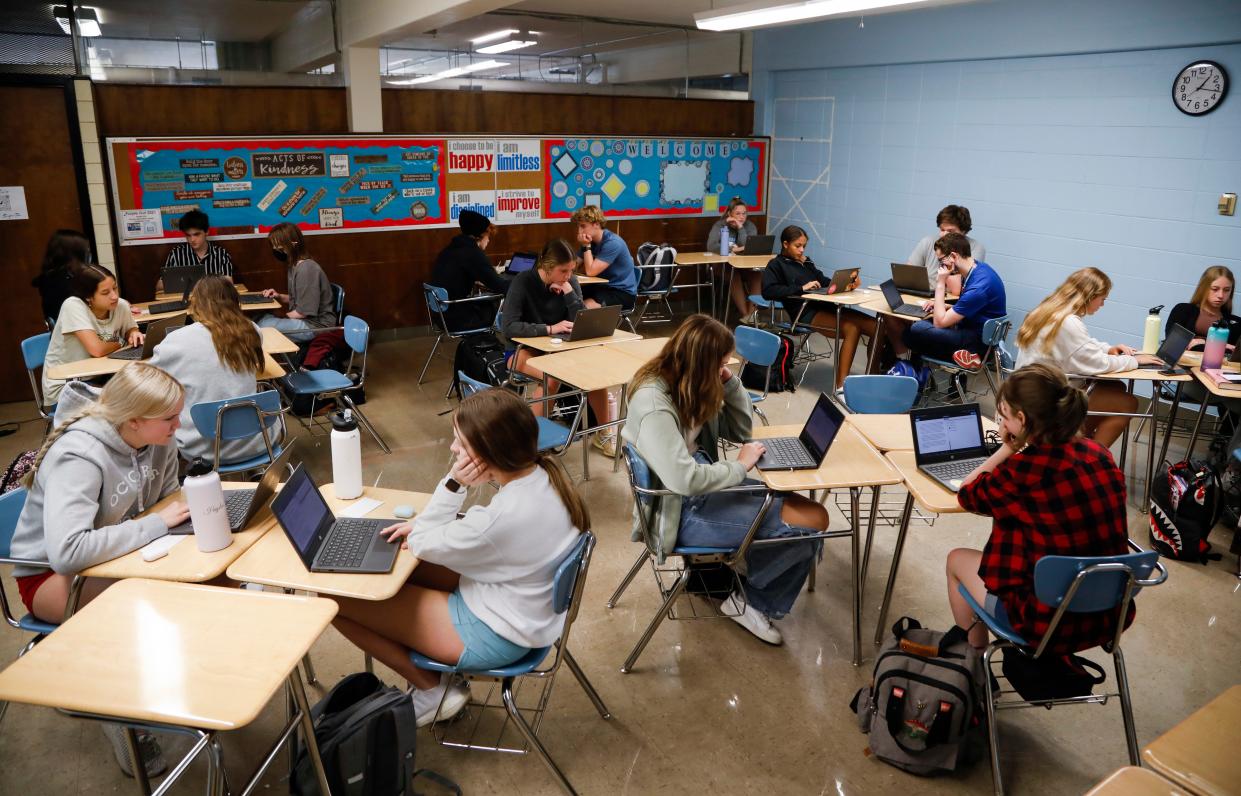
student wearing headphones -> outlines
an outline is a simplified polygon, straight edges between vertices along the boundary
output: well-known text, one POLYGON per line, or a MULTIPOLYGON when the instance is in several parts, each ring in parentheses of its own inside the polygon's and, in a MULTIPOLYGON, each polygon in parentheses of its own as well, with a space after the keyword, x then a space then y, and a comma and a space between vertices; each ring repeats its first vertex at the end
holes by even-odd
MULTIPOLYGON (((491 292, 504 295, 510 284, 495 271, 484 252, 497 229, 485 215, 466 209, 460 212, 458 219, 460 231, 438 255, 432 267, 431 284, 445 289, 450 300, 464 299, 472 293, 476 285, 481 285, 491 292)), ((493 300, 450 305, 445 314, 445 319, 451 331, 485 328, 489 327, 494 319, 497 303, 493 300)))
POLYGON ((576 241, 581 248, 578 256, 584 273, 589 276, 607 278, 607 284, 594 284, 584 287, 585 305, 589 308, 618 305, 624 310, 631 310, 636 303, 637 279, 635 266, 627 244, 619 235, 603 228, 607 220, 598 206, 586 205, 573 213, 572 221, 577 227, 576 241))

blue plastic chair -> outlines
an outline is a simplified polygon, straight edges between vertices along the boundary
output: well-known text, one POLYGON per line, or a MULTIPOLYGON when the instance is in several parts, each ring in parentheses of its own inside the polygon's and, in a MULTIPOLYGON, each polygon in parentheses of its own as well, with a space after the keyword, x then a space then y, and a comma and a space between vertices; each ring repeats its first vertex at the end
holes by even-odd
POLYGON ((1166 581, 1167 573, 1155 551, 1143 551, 1130 541, 1130 547, 1137 551, 1123 555, 1100 557, 1045 556, 1037 562, 1034 572, 1035 594, 1040 603, 1057 608, 1047 631, 1040 640, 1025 639, 1013 628, 1000 604, 997 614, 988 613, 962 585, 958 590, 977 616, 997 638, 989 644, 983 656, 985 675, 992 674, 993 656, 1000 649, 1008 650, 1004 654, 1025 655, 1037 658, 1046 651, 1065 613, 1088 613, 1115 609, 1117 613, 1116 635, 1109 643, 1116 680, 1116 692, 1078 697, 1033 701, 1021 699, 999 700, 998 683, 990 676, 984 676, 993 786, 997 796, 1003 796, 1003 786, 999 763, 997 709, 1016 708, 1038 705, 1049 708, 1058 704, 1105 704, 1108 698, 1116 696, 1120 701, 1130 764, 1140 765, 1128 682, 1121 645, 1124 622, 1133 598, 1143 588, 1158 585, 1166 581))
POLYGON ((843 383, 845 404, 851 412, 862 414, 905 414, 912 408, 917 398, 918 384, 916 379, 906 376, 884 375, 849 375, 843 383))
MULTIPOLYGON (((49 567, 49 562, 14 558, 11 554, 11 544, 27 495, 26 488, 18 488, 0 496, 0 565, 49 567)), ((34 647, 36 643, 56 629, 57 625, 45 622, 28 613, 19 618, 14 617, 2 582, 0 582, 0 606, 6 623, 13 628, 34 634, 33 638, 22 648, 17 657, 21 657, 34 647)), ((0 721, 7 710, 8 702, 0 702, 0 721)))
POLYGON ((332 299, 332 303, 336 321, 339 323, 344 316, 345 292, 343 287, 335 283, 329 283, 332 299))
MULTIPOLYGON (((989 390, 993 396, 998 396, 998 388, 1003 370, 1001 351, 1001 344, 1007 338, 1012 324, 1007 315, 988 320, 984 324, 981 335, 984 351, 981 355, 982 366, 981 371, 986 378, 989 390)), ((957 398, 956 403, 965 402, 967 397, 965 381, 969 374, 977 372, 963 369, 952 360, 942 360, 923 355, 923 362, 928 366, 948 373, 957 398)), ((947 400, 948 396, 944 394, 945 402, 955 402, 947 400)))
POLYGON ((491 325, 477 328, 452 330, 445 315, 451 307, 483 301, 497 302, 497 309, 504 298, 501 294, 486 293, 455 300, 450 300, 446 288, 423 283, 423 292, 431 325, 437 336, 418 379, 419 385, 423 382, 425 374, 441 343, 445 337, 451 340, 458 340, 471 335, 496 331, 498 327, 499 312, 497 311, 497 321, 491 325))
MULTIPOLYGON (((570 445, 580 420, 581 410, 580 404, 571 426, 567 426, 542 416, 536 416, 539 431, 537 445, 539 452, 550 451, 559 456, 563 455, 570 445)), ((458 371, 458 376, 464 398, 476 393, 494 387, 467 375, 463 371, 458 371)), ((537 400, 554 400, 556 396, 551 397, 537 400)))
POLYGON ((771 375, 771 369, 779 354, 781 346, 780 337, 774 333, 749 326, 742 325, 735 328, 734 333, 737 355, 747 362, 766 369, 764 387, 761 393, 749 392, 754 411, 766 426, 770 423, 765 414, 757 405, 768 397, 771 375))
MULTIPOLYGON (((463 741, 451 740, 437 725, 433 725, 433 733, 442 745, 459 748, 516 753, 524 753, 532 746, 565 793, 577 794, 537 736, 555 678, 562 661, 567 665, 603 719, 611 719, 611 714, 568 649, 569 634, 578 612, 595 540, 594 535, 588 531, 582 533, 561 559, 553 576, 552 608, 556 613, 565 616, 560 636, 552 646, 533 649, 517 661, 495 669, 471 670, 433 660, 415 652, 410 653, 410 661, 420 669, 466 675, 473 679, 487 679, 500 682, 502 707, 525 740, 526 747, 502 747, 503 729, 494 744, 479 745, 472 736, 463 741), (514 683, 519 677, 541 680, 541 688, 533 707, 518 706, 514 683), (543 666, 549 654, 553 654, 550 665, 543 666)), ((488 701, 468 705, 475 710, 502 709, 488 701)), ((472 723, 475 731, 481 722, 481 716, 472 723)))
POLYGON ((36 371, 43 367, 50 342, 51 332, 45 332, 25 339, 21 341, 21 349, 25 366, 31 386, 35 404, 39 415, 50 425, 54 416, 56 405, 45 406, 40 378, 36 376, 36 371))
POLYGON ((295 396, 312 395, 310 415, 313 421, 316 403, 334 398, 350 409, 360 425, 368 431, 385 453, 391 453, 391 449, 374 427, 349 396, 349 390, 365 386, 369 326, 365 321, 355 316, 347 316, 343 323, 345 342, 352 349, 346 371, 353 372, 354 358, 360 354, 362 359, 356 382, 342 372, 327 368, 293 373, 283 378, 282 382, 286 391, 295 396))
POLYGON ((211 402, 201 402, 193 405, 190 410, 191 419, 197 432, 204 438, 215 440, 212 461, 220 474, 248 471, 269 465, 282 451, 283 428, 282 415, 288 410, 281 406, 280 396, 274 389, 259 393, 211 402), (265 443, 265 452, 239 460, 221 461, 221 447, 223 443, 253 439, 260 435, 265 443))

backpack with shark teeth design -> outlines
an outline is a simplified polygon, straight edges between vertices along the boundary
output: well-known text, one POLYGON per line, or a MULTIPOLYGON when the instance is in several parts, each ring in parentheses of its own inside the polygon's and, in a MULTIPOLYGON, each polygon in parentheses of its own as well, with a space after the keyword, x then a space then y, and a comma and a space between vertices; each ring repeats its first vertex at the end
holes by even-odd
POLYGON ((1187 460, 1171 464, 1164 462, 1152 485, 1149 516, 1151 545, 1163 556, 1177 560, 1204 563, 1220 555, 1212 556, 1207 538, 1220 516, 1222 508, 1220 479, 1214 469, 1207 463, 1187 460))

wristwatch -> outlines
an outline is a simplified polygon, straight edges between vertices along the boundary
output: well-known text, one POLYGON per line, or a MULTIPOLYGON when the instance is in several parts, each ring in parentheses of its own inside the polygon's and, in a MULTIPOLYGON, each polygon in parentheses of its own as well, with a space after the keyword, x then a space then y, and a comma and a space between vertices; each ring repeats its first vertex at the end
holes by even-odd
POLYGON ((452 477, 448 477, 445 482, 445 487, 450 491, 454 493, 460 493, 462 490, 462 485, 452 477))

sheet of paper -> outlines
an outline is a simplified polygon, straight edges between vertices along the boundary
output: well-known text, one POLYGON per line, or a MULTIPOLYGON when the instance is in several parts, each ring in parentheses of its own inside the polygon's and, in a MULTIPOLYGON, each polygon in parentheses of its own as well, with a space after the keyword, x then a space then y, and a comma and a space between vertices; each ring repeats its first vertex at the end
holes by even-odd
POLYGON ((123 237, 127 239, 162 237, 162 214, 160 208, 152 208, 150 209, 142 209, 122 210, 121 228, 123 237))
POLYGON ((382 501, 371 498, 359 498, 343 510, 334 513, 339 517, 343 517, 360 518, 383 505, 382 501))
POLYGON ((15 220, 25 220, 29 218, 25 194, 23 186, 0 186, 0 221, 15 220))

